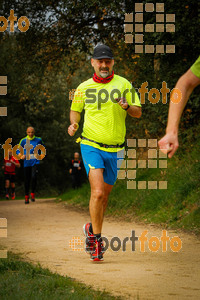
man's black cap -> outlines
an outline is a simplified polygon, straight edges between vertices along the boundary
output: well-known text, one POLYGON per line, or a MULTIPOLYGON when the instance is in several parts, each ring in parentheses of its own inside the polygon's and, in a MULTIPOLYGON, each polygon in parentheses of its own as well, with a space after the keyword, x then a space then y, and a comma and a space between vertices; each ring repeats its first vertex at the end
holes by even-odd
POLYGON ((99 45, 94 48, 93 59, 101 59, 105 58, 114 59, 112 51, 113 50, 109 49, 111 48, 105 45, 99 45))

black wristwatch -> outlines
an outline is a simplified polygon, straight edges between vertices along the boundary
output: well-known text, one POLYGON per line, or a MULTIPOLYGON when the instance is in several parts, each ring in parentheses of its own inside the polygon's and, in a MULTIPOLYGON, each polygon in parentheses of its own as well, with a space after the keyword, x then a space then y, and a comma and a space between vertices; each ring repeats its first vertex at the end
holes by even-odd
POLYGON ((123 110, 127 110, 126 111, 129 109, 130 105, 128 104, 127 108, 123 110))

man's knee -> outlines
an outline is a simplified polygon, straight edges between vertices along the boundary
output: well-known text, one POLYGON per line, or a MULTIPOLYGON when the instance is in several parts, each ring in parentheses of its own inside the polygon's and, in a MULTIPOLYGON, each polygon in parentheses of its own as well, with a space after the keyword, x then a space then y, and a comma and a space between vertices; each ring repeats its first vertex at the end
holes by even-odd
POLYGON ((103 203, 104 195, 104 191, 102 190, 93 190, 92 193, 92 199, 95 201, 102 201, 103 203))
POLYGON ((8 188, 10 184, 9 180, 6 180, 5 183, 5 187, 8 188))
POLYGON ((36 180, 36 175, 34 174, 32 174, 32 179, 31 177, 32 181, 34 181, 36 180))
POLYGON ((33 168, 32 171, 32 179, 36 179, 38 172, 37 168, 33 168))

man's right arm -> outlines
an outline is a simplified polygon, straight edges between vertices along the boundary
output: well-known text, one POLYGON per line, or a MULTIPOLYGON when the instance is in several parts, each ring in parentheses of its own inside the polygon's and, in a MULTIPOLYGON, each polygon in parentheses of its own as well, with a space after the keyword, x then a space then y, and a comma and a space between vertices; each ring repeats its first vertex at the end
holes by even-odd
POLYGON ((79 127, 79 123, 81 118, 81 113, 84 107, 83 92, 81 88, 81 85, 79 85, 75 92, 71 107, 70 114, 70 121, 71 125, 68 128, 68 133, 70 136, 74 136, 79 127))
MULTIPOLYGON (((19 149, 17 149, 16 154, 18 155, 18 159, 24 160, 26 156, 25 155, 20 153, 19 149)), ((18 148, 21 146, 23 149, 25 144, 25 139, 21 139, 19 143, 18 148)))
POLYGON ((177 90, 178 88, 182 95, 180 102, 176 104, 171 101, 170 100, 170 104, 168 116, 168 121, 166 131, 166 135, 159 141, 159 145, 160 149, 166 149, 166 152, 169 152, 168 157, 170 158, 173 156, 179 145, 178 142, 178 128, 181 116, 185 106, 194 88, 200 84, 200 78, 199 78, 193 74, 191 70, 190 69, 182 76, 181 76, 177 83, 175 87, 177 90))
POLYGON ((70 121, 71 125, 68 128, 68 133, 70 136, 74 136, 74 135, 78 129, 79 128, 79 124, 81 117, 81 113, 76 111, 71 110, 70 113, 70 121))
POLYGON ((169 112, 168 122, 166 131, 172 131, 174 128, 177 132, 178 131, 178 127, 182 113, 187 102, 192 92, 196 86, 200 84, 200 78, 199 78, 193 74, 191 70, 189 69, 178 81, 175 87, 177 89, 181 91, 182 97, 181 101, 177 104, 170 101, 170 105, 169 112))

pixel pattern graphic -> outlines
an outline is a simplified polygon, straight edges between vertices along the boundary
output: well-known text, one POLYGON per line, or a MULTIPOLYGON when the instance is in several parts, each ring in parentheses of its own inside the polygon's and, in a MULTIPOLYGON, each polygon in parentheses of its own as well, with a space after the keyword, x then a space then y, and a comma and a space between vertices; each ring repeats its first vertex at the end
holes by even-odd
POLYGON ((118 160, 118 174, 117 178, 123 180, 127 179, 127 189, 167 189, 167 181, 137 181, 136 179, 137 173, 137 169, 146 168, 158 168, 167 169, 167 154, 164 154, 161 150, 157 150, 157 139, 127 139, 127 149, 124 156, 127 155, 127 159, 123 158, 118 160), (143 148, 147 151, 148 159, 137 159, 137 148, 143 148))
POLYGON ((74 236, 69 242, 69 247, 74 251, 83 251, 84 249, 84 242, 80 237, 76 236, 74 236), (77 246, 79 247, 76 247, 77 246))
POLYGON ((156 32, 158 33, 167 32, 171 33, 175 32, 175 14, 164 14, 164 3, 156 3, 156 5, 153 3, 146 3, 145 5, 142 3, 135 3, 135 13, 125 14, 125 22, 124 26, 125 38, 125 43, 135 43, 135 53, 175 53, 175 44, 167 45, 144 45, 144 34, 156 32), (153 13, 154 11, 156 14, 156 24, 144 24, 143 21, 144 13, 153 13), (134 37, 133 32, 135 32, 135 42, 134 37))

